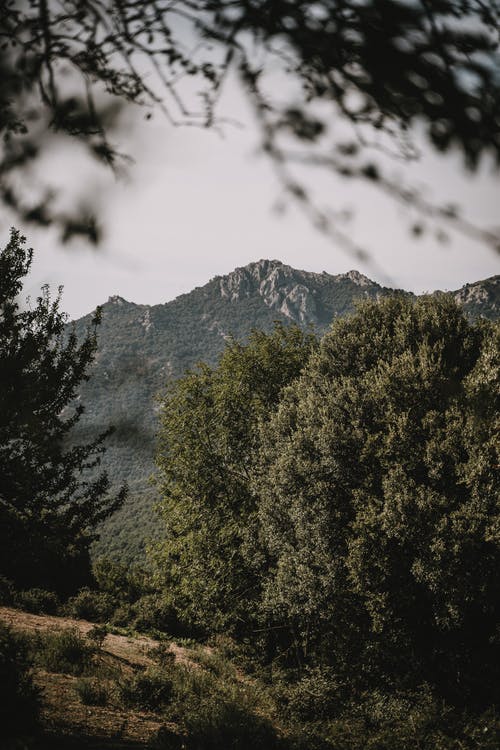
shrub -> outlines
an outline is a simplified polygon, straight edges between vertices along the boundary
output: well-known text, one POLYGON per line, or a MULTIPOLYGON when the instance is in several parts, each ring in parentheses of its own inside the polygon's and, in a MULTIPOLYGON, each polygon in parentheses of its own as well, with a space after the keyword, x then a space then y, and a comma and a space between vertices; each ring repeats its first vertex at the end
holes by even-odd
POLYGON ((106 626, 102 625, 95 625, 87 634, 87 638, 97 649, 101 649, 104 643, 106 636, 108 632, 106 626))
POLYGON ((76 595, 68 600, 64 608, 64 613, 68 616, 80 619, 85 619, 94 622, 105 622, 111 618, 115 608, 116 603, 112 595, 106 592, 95 591, 85 587, 80 590, 76 595))
POLYGON ((96 679, 88 678, 80 678, 75 685, 75 691, 83 704, 85 705, 102 706, 106 705, 108 701, 108 692, 105 686, 96 679))
POLYGON ((144 591, 146 584, 145 580, 146 574, 141 568, 124 564, 105 557, 100 557, 94 564, 92 570, 94 578, 100 591, 110 594, 117 599, 120 603, 131 602, 138 600, 144 591))
POLYGON ((202 646, 196 649, 194 656, 195 660, 203 667, 203 669, 219 678, 231 680, 235 678, 236 674, 236 668, 228 657, 216 650, 208 650, 206 647, 202 646))
POLYGON ((425 750, 496 750, 500 745, 500 721, 495 711, 491 710, 482 715, 476 716, 458 711, 436 697, 428 687, 424 686, 415 691, 389 694, 378 691, 371 692, 350 705, 340 716, 323 725, 323 735, 332 750, 407 750, 412 747, 425 750))
POLYGON ((300 680, 291 684, 279 685, 277 689, 277 697, 283 708, 283 712, 286 718, 301 722, 319 721, 327 719, 337 712, 340 704, 341 689, 330 669, 311 668, 307 670, 300 680))
POLYGON ((183 702, 179 713, 184 728, 188 736, 186 743, 187 748, 194 750, 201 748, 205 750, 254 750, 258 748, 264 750, 270 750, 278 746, 277 736, 270 722, 266 719, 248 710, 238 699, 234 699, 215 694, 208 693, 199 700, 192 696, 183 702))
POLYGON ((151 658, 163 669, 171 669, 175 664, 175 655, 166 643, 160 643, 156 646, 148 651, 148 656, 151 658))
POLYGON ((0 730, 3 738, 11 738, 29 735, 36 729, 38 713, 38 695, 32 681, 26 645, 23 640, 4 625, 0 624, 0 730))
POLYGON ((118 686, 121 701, 125 707, 134 707, 146 710, 157 711, 169 703, 172 697, 172 681, 165 673, 155 668, 150 668, 142 672, 134 675, 120 682, 118 686))
POLYGON ((186 739, 183 735, 177 734, 170 726, 162 725, 153 741, 152 747, 156 750, 186 750, 186 739))
POLYGON ((180 626, 177 614, 170 600, 163 596, 158 594, 146 594, 137 601, 132 604, 131 611, 133 618, 132 624, 134 628, 140 631, 157 630, 157 631, 166 632, 176 635, 185 633, 185 629, 180 626))
POLYGON ((46 633, 36 637, 34 644, 36 663, 48 671, 67 674, 80 675, 89 667, 95 649, 74 629, 67 629, 59 632, 46 633))
POLYGON ((12 581, 4 576, 0 574, 0 605, 7 606, 12 605, 14 598, 14 590, 12 581))
MULTIPOLYGON (((464 722, 462 730, 465 741, 465 747, 477 750, 496 750, 500 745, 500 717, 498 713, 495 709, 489 709, 485 713, 478 717, 470 717, 464 722)), ((452 746, 450 741, 450 747, 452 746)))
POLYGON ((182 727, 187 737, 184 744, 188 750, 220 750, 253 750, 257 748, 264 750, 271 750, 278 746, 278 739, 274 729, 268 720, 256 712, 255 696, 247 686, 234 685, 219 680, 205 670, 179 667, 173 673, 174 698, 168 715, 182 727))
POLYGON ((21 609, 36 614, 56 614, 59 608, 60 604, 58 597, 54 592, 39 588, 34 588, 15 593, 14 598, 14 604, 21 609))

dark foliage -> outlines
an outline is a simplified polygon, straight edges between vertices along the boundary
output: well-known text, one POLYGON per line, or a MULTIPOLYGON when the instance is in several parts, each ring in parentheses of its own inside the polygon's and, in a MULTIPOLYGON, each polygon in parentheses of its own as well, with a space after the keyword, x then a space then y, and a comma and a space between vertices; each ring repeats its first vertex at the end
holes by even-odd
POLYGON ((0 605, 7 606, 11 605, 14 601, 15 594, 15 590, 12 581, 8 579, 2 575, 0 575, 0 605))
POLYGON ((222 747, 231 750, 249 750, 253 748, 261 748, 265 750, 274 750, 281 747, 275 727, 267 716, 262 715, 262 705, 259 712, 258 691, 241 683, 238 679, 214 676, 203 667, 195 668, 179 665, 172 672, 172 699, 166 716, 178 723, 185 734, 184 741, 187 750, 217 750, 222 747))
POLYGON ((96 349, 96 316, 83 339, 79 343, 75 332, 66 328, 66 316, 59 310, 60 299, 51 300, 46 287, 36 302, 23 307, 19 301, 23 281, 31 265, 32 251, 25 248, 25 239, 13 229, 10 241, 0 255, 0 451, 0 572, 19 588, 39 587, 64 594, 76 590, 89 576, 89 547, 95 536, 95 526, 122 504, 125 491, 109 495, 109 482, 105 473, 96 473, 92 479, 85 472, 98 466, 108 431, 92 440, 67 449, 67 439, 83 412, 83 406, 75 403, 80 383, 85 380, 96 349))
POLYGON ((75 690, 80 700, 84 705, 95 706, 105 706, 108 701, 108 693, 105 686, 101 684, 99 680, 95 678, 80 678, 75 685, 75 690))
POLYGON ((34 588, 23 591, 16 592, 13 598, 13 602, 15 606, 23 610, 37 614, 56 614, 60 605, 57 595, 52 591, 47 591, 43 589, 34 588))
POLYGON ((88 587, 83 587, 73 596, 68 599, 64 606, 63 610, 66 615, 78 619, 83 619, 98 623, 110 620, 117 606, 117 598, 107 592, 103 591, 94 590, 88 587))
POLYGON ((0 623, 0 730, 2 738, 6 740, 18 737, 28 737, 36 731, 38 720, 38 694, 33 684, 30 670, 31 666, 28 656, 27 649, 22 639, 13 633, 4 625, 0 623))
MULTIPOLYGON (((149 634, 166 633, 175 636, 194 635, 195 631, 187 626, 174 603, 172 595, 155 588, 151 579, 151 572, 137 567, 130 567, 105 558, 100 558, 92 567, 93 585, 84 587, 66 601, 59 610, 66 616, 98 623, 91 633, 98 639, 106 633, 105 623, 149 634)), ((17 596, 15 600, 19 607, 22 603, 17 596)))
POLYGON ((148 710, 155 711, 160 709, 170 702, 172 695, 173 688, 171 679, 165 672, 154 668, 151 668, 122 681, 119 685, 119 691, 120 699, 126 707, 135 707, 144 710, 148 710))

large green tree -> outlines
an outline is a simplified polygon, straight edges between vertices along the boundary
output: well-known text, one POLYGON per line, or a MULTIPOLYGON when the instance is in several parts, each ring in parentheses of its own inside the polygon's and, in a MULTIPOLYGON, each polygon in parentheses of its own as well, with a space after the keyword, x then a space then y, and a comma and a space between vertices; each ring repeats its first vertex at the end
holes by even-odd
POLYGON ((258 442, 257 426, 277 405, 283 387, 299 374, 315 345, 315 336, 303 333, 299 328, 277 325, 271 334, 254 331, 245 345, 230 340, 215 369, 202 364, 173 384, 163 401, 158 453, 162 499, 160 509, 163 521, 161 540, 153 550, 158 572, 158 582, 171 596, 180 616, 208 631, 230 628, 236 631, 244 630, 255 614, 255 604, 260 592, 259 564, 248 543, 255 529, 255 496, 250 487, 250 479, 258 442))
POLYGON ((453 702, 488 703, 499 700, 500 520, 498 471, 499 329, 494 323, 470 324, 453 300, 446 295, 419 299, 415 304, 401 296, 363 304, 353 316, 336 321, 300 378, 286 390, 280 406, 262 431, 260 469, 253 490, 259 498, 260 535, 271 559, 262 604, 270 626, 283 628, 299 665, 327 666, 339 686, 354 689, 406 687, 428 682, 453 702))
POLYGON ((64 594, 77 588, 89 575, 89 546, 95 535, 96 525, 116 509, 123 500, 124 491, 110 496, 108 478, 104 472, 91 479, 84 472, 99 465, 107 432, 95 437, 91 442, 69 446, 71 432, 83 412, 83 406, 78 401, 78 385, 88 378, 88 371, 96 350, 96 328, 99 318, 97 313, 84 340, 79 342, 74 332, 66 327, 66 316, 59 310, 60 296, 52 300, 46 287, 35 302, 28 300, 25 307, 18 300, 32 261, 32 251, 25 248, 25 238, 13 229, 9 244, 0 252, 0 573, 19 587, 42 586, 64 594))

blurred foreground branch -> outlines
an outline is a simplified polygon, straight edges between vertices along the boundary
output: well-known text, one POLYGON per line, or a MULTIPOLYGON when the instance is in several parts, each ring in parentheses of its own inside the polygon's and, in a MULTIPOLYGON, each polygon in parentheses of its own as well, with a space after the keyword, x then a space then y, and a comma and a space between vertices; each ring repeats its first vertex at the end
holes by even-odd
POLYGON ((474 172, 485 154, 500 165, 500 106, 499 1, 463 0, 318 0, 3 0, 0 4, 0 129, 1 133, 0 198, 26 222, 60 226, 63 242, 81 234, 97 245, 101 237, 99 217, 87 207, 76 207, 73 213, 57 209, 57 185, 33 184, 33 164, 53 146, 54 138, 76 140, 96 159, 117 170, 121 157, 115 145, 123 105, 132 103, 146 108, 146 120, 158 107, 174 126, 221 127, 217 106, 229 72, 234 71, 251 102, 260 127, 262 149, 273 161, 287 195, 300 203, 315 225, 358 258, 367 256, 340 228, 333 212, 328 215, 315 206, 301 177, 295 171, 297 161, 366 182, 425 216, 499 250, 499 231, 473 226, 454 208, 432 204, 412 188, 398 186, 383 174, 387 158, 410 160, 418 155, 411 136, 417 126, 437 152, 460 151, 467 167, 474 172))

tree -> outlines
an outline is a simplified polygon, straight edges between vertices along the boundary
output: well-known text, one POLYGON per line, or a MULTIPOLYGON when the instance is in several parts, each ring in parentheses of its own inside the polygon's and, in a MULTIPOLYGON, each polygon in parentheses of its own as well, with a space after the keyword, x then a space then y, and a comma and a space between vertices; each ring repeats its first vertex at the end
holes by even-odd
POLYGON ((30 0, 26 3, 4 0, 0 17, 0 129, 4 135, 0 190, 4 201, 20 213, 25 221, 60 224, 64 241, 79 233, 98 243, 101 231, 96 216, 87 210, 65 214, 58 211, 50 184, 41 187, 37 200, 28 201, 13 176, 21 171, 27 181, 30 164, 52 143, 49 133, 75 137, 98 159, 113 166, 119 156, 112 140, 120 106, 126 102, 160 107, 173 124, 222 127, 216 107, 226 80, 234 71, 252 106, 261 129, 263 151, 270 156, 288 197, 298 202, 320 231, 324 231, 358 257, 364 255, 341 229, 334 214, 315 207, 294 164, 324 167, 347 179, 369 182, 430 218, 446 223, 498 249, 498 233, 473 226, 460 217, 454 206, 430 203, 423 193, 389 179, 376 157, 382 152, 409 159, 417 157, 411 135, 413 126, 421 124, 431 145, 440 151, 460 150, 472 170, 488 152, 498 164, 500 152, 500 80, 497 74, 500 7, 497 0, 443 0, 439 2, 392 0, 240 0, 231 3, 224 0, 91 0, 30 0), (281 75, 278 86, 272 79, 281 75))
POLYGON ((210 633, 224 628, 242 633, 255 616, 255 604, 259 593, 258 562, 244 554, 247 543, 254 530, 255 498, 250 488, 250 478, 257 445, 257 425, 277 405, 282 389, 299 374, 315 344, 315 336, 304 334, 299 328, 277 325, 272 333, 252 332, 246 345, 229 340, 216 368, 201 365, 174 383, 163 400, 157 459, 160 475, 162 531, 159 542, 152 551, 156 562, 158 583, 171 597, 181 617, 210 633))
POLYGON ((90 442, 69 447, 71 432, 84 411, 77 397, 78 385, 89 377, 88 370, 96 351, 96 327, 99 321, 99 311, 95 316, 85 339, 79 343, 75 333, 66 327, 66 317, 60 310, 60 295, 52 301, 47 287, 35 303, 22 310, 18 298, 32 261, 32 250, 26 250, 25 239, 16 230, 12 230, 10 241, 0 256, 0 573, 21 588, 40 586, 65 594, 78 588, 89 577, 89 546, 96 534, 96 525, 119 507, 124 498, 124 489, 114 496, 109 494, 109 480, 104 472, 91 479, 85 472, 98 466, 108 432, 103 433, 90 442))
POLYGON ((499 325, 485 322, 470 324, 452 299, 444 295, 411 301, 402 296, 362 304, 354 315, 335 322, 299 379, 287 389, 278 408, 263 428, 260 467, 254 486, 261 536, 270 560, 262 605, 270 626, 285 629, 299 669, 307 665, 330 668, 340 692, 348 686, 349 695, 372 689, 412 688, 426 682, 451 701, 471 706, 498 702, 499 624, 498 566, 500 562, 498 461, 499 325))

